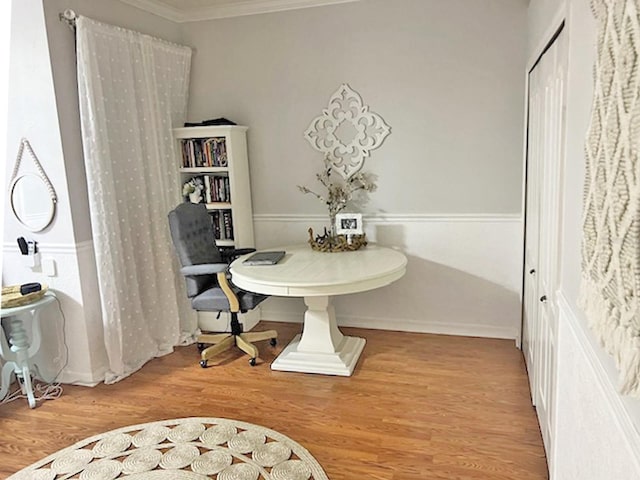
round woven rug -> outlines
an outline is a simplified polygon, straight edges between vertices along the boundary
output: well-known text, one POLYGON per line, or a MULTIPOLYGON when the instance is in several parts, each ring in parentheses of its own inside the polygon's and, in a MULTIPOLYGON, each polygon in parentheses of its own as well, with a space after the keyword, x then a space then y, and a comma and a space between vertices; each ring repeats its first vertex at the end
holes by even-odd
POLYGON ((89 438, 57 452, 11 476, 8 480, 49 480, 70 479, 93 480, 112 480, 124 478, 133 480, 329 480, 321 466, 304 447, 278 432, 256 425, 228 419, 191 417, 143 424, 121 428, 89 438))

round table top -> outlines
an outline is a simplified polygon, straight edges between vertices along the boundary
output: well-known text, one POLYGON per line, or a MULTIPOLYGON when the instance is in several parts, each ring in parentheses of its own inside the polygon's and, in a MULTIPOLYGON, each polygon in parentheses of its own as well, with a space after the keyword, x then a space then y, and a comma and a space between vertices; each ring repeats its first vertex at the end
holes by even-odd
POLYGON ((31 311, 42 307, 51 302, 55 299, 55 294, 49 289, 39 300, 23 305, 14 307, 4 308, 0 308, 0 317, 3 318, 13 316, 27 311, 31 311))
POLYGON ((240 257, 231 264, 230 269, 233 284, 244 290, 268 295, 297 297, 335 295, 361 292, 385 286, 402 277, 406 271, 407 259, 401 252, 385 247, 371 244, 357 251, 331 253, 314 251, 309 245, 299 245, 264 249, 264 251, 285 250, 286 256, 274 265, 244 265, 243 261, 252 254, 240 257))

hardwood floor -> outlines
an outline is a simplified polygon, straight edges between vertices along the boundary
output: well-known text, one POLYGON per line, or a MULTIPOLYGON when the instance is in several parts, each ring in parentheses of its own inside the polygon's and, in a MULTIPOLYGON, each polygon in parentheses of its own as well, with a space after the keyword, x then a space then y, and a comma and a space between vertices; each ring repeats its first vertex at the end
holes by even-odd
POLYGON ((547 479, 546 464, 540 433, 530 399, 522 355, 512 341, 344 328, 344 333, 367 338, 367 344, 352 378, 270 371, 269 363, 300 329, 300 325, 262 322, 257 329, 275 328, 280 332, 279 345, 273 349, 265 341, 259 345, 263 361, 253 368, 238 350, 231 350, 205 371, 199 367, 196 346, 180 347, 173 354, 150 361, 138 372, 115 385, 99 385, 93 388, 65 385, 61 398, 40 403, 31 411, 24 399, 0 406, 0 477, 4 477, 72 443, 115 428, 157 420, 194 416, 230 418, 261 425, 281 432, 306 447, 322 465, 331 480, 516 479, 547 479))

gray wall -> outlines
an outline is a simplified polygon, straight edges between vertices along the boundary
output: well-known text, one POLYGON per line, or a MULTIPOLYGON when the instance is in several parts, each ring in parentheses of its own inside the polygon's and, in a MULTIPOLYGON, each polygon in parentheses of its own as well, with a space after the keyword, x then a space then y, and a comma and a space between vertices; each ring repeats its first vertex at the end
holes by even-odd
POLYGON ((315 185, 314 175, 321 167, 322 155, 310 147, 301 136, 313 118, 319 114, 340 84, 347 83, 362 95, 364 101, 392 127, 392 133, 365 163, 365 169, 379 175, 378 191, 373 194, 366 213, 519 213, 521 209, 521 178, 524 58, 526 47, 526 0, 364 0, 353 3, 268 14, 184 24, 182 41, 198 48, 193 61, 189 116, 194 121, 223 116, 250 127, 249 140, 254 214, 325 213, 318 201, 297 191, 296 184, 315 185))
POLYGON ((565 0, 530 0, 529 5, 527 19, 527 57, 529 60, 531 56, 540 52, 536 51, 540 46, 540 42, 545 42, 549 40, 545 36, 554 18, 553 17, 559 13, 559 6, 566 4, 565 0))

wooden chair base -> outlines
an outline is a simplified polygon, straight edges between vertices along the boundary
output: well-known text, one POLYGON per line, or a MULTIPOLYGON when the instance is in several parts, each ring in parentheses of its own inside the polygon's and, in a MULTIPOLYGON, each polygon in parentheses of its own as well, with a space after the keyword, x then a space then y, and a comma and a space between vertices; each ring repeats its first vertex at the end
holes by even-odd
POLYGON ((201 358, 200 365, 205 369, 208 365, 208 360, 229 349, 233 346, 237 346, 241 350, 250 356, 250 364, 254 366, 259 355, 258 348, 252 343, 265 340, 271 340, 274 346, 277 338, 277 330, 269 330, 260 332, 251 332, 235 334, 229 333, 211 334, 205 333, 198 336, 197 341, 200 344, 207 344, 211 345, 201 350, 201 358))

